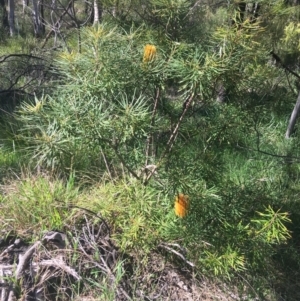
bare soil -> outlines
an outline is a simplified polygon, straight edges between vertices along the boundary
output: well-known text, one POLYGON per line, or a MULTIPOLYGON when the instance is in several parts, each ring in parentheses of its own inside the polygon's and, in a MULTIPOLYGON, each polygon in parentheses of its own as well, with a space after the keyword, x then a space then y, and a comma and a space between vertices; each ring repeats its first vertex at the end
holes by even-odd
POLYGON ((45 232, 41 239, 29 244, 19 238, 10 235, 0 238, 0 301, 22 300, 26 301, 53 300, 74 300, 78 301, 109 300, 121 301, 126 300, 206 301, 211 300, 225 301, 243 300, 235 291, 224 284, 220 284, 195 275, 192 267, 181 259, 171 254, 167 254, 166 250, 158 249, 150 253, 143 263, 137 261, 134 256, 121 253, 111 240, 109 228, 105 221, 99 221, 98 225, 92 224, 86 217, 83 223, 70 230, 68 234, 55 231, 45 232), (116 267, 122 262, 123 273, 119 280, 116 267), (111 290, 114 299, 105 299, 105 289, 111 290), (96 285, 103 282, 107 286, 96 285))

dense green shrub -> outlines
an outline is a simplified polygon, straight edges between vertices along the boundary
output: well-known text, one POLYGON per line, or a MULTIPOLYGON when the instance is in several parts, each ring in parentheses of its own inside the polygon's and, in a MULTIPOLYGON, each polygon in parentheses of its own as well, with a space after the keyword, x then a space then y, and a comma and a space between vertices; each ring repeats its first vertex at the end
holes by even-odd
POLYGON ((55 63, 62 76, 53 93, 37 99, 32 104, 23 104, 15 115, 18 122, 18 129, 14 138, 15 145, 30 157, 34 165, 57 174, 69 175, 75 172, 80 180, 86 174, 95 179, 104 178, 101 188, 94 190, 90 202, 85 198, 75 201, 97 212, 101 211, 115 227, 115 239, 122 249, 131 252, 149 251, 162 241, 179 243, 187 249, 188 259, 195 263, 197 271, 230 277, 248 275, 254 283, 271 268, 275 259, 286 258, 284 250, 295 251, 293 237, 298 237, 297 225, 299 184, 299 136, 296 132, 292 140, 283 139, 287 120, 295 97, 285 70, 270 62, 270 39, 265 15, 258 21, 241 20, 239 11, 230 6, 227 10, 223 7, 215 13, 208 10, 206 16, 199 7, 189 21, 194 25, 189 33, 185 21, 191 7, 187 1, 178 1, 169 9, 170 1, 152 1, 144 7, 148 17, 143 24, 137 15, 128 13, 121 28, 121 12, 116 23, 110 22, 82 29, 81 52, 74 50, 61 52, 55 63), (173 208, 174 197, 179 193, 184 193, 190 197, 189 215, 182 219, 175 216, 173 208), (217 87, 221 87, 226 95, 224 103, 217 102, 217 87), (196 17, 205 16, 205 26, 196 17), (153 12, 148 7, 156 8, 153 12))

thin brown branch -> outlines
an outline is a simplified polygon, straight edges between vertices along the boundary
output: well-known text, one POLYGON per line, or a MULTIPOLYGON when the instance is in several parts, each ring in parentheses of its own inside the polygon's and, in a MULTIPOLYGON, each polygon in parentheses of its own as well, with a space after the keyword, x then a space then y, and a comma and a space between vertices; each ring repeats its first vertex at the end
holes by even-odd
MULTIPOLYGON (((155 123, 155 119, 157 108, 160 92, 159 88, 157 88, 156 93, 155 99, 154 101, 154 105, 151 118, 151 127, 152 129, 155 123)), ((145 166, 149 165, 148 164, 149 154, 150 146, 150 142, 152 139, 152 145, 153 143, 153 134, 149 134, 148 138, 147 136, 146 147, 146 154, 145 152, 146 159, 145 166)), ((152 147, 153 149, 153 144, 152 147)))
POLYGON ((118 148, 118 143, 117 141, 113 142, 108 139, 102 137, 97 128, 94 128, 99 138, 99 140, 101 140, 108 144, 114 151, 116 155, 120 161, 123 166, 124 164, 124 166, 130 174, 132 174, 136 179, 140 180, 140 178, 134 170, 132 169, 126 164, 124 159, 122 155, 119 153, 118 148))
POLYGON ((86 212, 90 213, 90 214, 95 216, 101 220, 106 227, 107 230, 110 236, 110 229, 108 225, 104 219, 105 218, 103 218, 96 213, 89 209, 79 206, 70 204, 71 205, 66 206, 70 208, 75 208, 86 211, 86 212))
POLYGON ((109 166, 105 155, 101 147, 101 152, 103 159, 104 160, 107 171, 111 180, 113 180, 111 172, 109 168, 109 166))
POLYGON ((129 173, 133 175, 136 179, 140 180, 140 178, 135 171, 128 166, 125 162, 124 158, 123 157, 119 152, 117 148, 117 146, 113 145, 110 142, 110 145, 119 159, 123 165, 127 170, 129 173))
POLYGON ((292 156, 277 154, 268 152, 261 150, 260 145, 260 134, 258 129, 257 128, 257 122, 255 122, 254 127, 254 129, 256 133, 256 149, 251 148, 249 147, 245 147, 238 144, 236 145, 238 148, 245 149, 245 150, 258 152, 268 156, 275 157, 287 160, 289 160, 289 162, 299 162, 300 158, 300 157, 296 157, 292 156))
POLYGON ((165 249, 169 251, 179 257, 187 264, 191 267, 195 267, 195 264, 187 260, 184 255, 183 255, 177 251, 170 247, 164 244, 161 244, 157 246, 164 249, 165 249))
POLYGON ((6 61, 8 59, 14 57, 18 57, 32 59, 37 59, 45 61, 47 60, 44 58, 29 54, 8 54, 10 55, 1 56, 0 59, 0 63, 2 63, 6 61))
MULTIPOLYGON (((81 280, 81 278, 76 271, 65 263, 62 259, 63 258, 56 257, 58 258, 54 258, 47 260, 43 260, 39 263, 36 265, 41 266, 43 266, 54 267, 63 271, 68 274, 72 275, 77 281, 81 280)), ((33 266, 35 266, 34 263, 33 266)))
POLYGON ((160 165, 165 156, 171 151, 174 145, 177 135, 179 128, 183 120, 185 115, 191 104, 194 97, 194 96, 193 92, 185 102, 184 104, 184 108, 182 113, 172 133, 171 134, 166 146, 165 150, 160 157, 159 161, 158 162, 146 179, 143 183, 145 185, 147 185, 149 181, 160 165))
MULTIPOLYGON (((114 282, 116 287, 117 287, 117 280, 116 278, 109 267, 106 262, 101 255, 100 259, 102 262, 107 271, 107 273, 109 276, 114 282)), ((127 300, 132 300, 130 296, 127 293, 122 287, 118 288, 120 289, 121 293, 125 296, 127 300)))
POLYGON ((19 258, 19 262, 16 270, 15 277, 17 279, 18 279, 22 276, 21 275, 27 264, 31 258, 31 257, 36 250, 41 244, 41 243, 42 242, 38 241, 26 251, 24 255, 20 255, 19 258))
POLYGON ((272 51, 270 53, 276 62, 276 63, 280 65, 286 70, 292 74, 299 79, 300 79, 300 75, 299 75, 288 67, 289 66, 285 65, 280 57, 272 51))
POLYGON ((167 143, 167 147, 166 151, 167 153, 170 152, 173 146, 176 139, 179 128, 187 111, 190 106, 194 96, 194 94, 192 94, 185 102, 184 109, 173 131, 167 143))
POLYGON ((68 11, 71 6, 73 2, 73 0, 70 0, 67 6, 62 14, 56 22, 45 38, 44 42, 41 47, 41 49, 43 49, 48 41, 52 33, 53 32, 54 32, 56 27, 58 26, 62 19, 68 12, 68 11))

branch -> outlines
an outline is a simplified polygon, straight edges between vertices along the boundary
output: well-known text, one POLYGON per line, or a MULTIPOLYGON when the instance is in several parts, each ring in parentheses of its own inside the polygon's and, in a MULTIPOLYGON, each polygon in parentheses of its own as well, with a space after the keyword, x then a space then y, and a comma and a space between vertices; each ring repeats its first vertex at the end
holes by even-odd
MULTIPOLYGON (((156 94, 154 102, 154 105, 151 118, 151 129, 154 125, 155 121, 155 117, 157 109, 158 99, 159 99, 160 91, 158 87, 156 93, 156 94)), ((145 166, 149 165, 148 164, 149 154, 150 145, 151 135, 149 134, 148 138, 147 136, 146 149, 146 159, 145 166)), ((153 139, 152 138, 152 143, 153 143, 153 139)), ((152 144, 152 149, 153 147, 153 145, 152 144)))
POLYGON ((297 118, 299 114, 300 108, 300 92, 299 92, 297 100, 293 110, 290 118, 289 121, 287 129, 285 136, 286 138, 290 138, 291 133, 292 134, 294 127, 296 123, 297 118))
POLYGON ((292 74, 299 79, 300 79, 300 75, 299 75, 288 67, 288 66, 284 64, 280 57, 272 51, 270 53, 274 59, 275 59, 276 63, 280 64, 283 68, 292 74))
POLYGON ((54 268, 59 269, 63 271, 68 274, 72 275, 77 281, 81 280, 81 278, 76 271, 65 263, 62 259, 63 258, 56 257, 58 258, 47 259, 49 260, 43 260, 40 262, 36 264, 33 264, 33 267, 37 266, 35 267, 39 268, 41 266, 56 267, 54 268))
POLYGON ((19 93, 21 95, 25 95, 34 96, 34 95, 25 91, 21 89, 6 89, 4 90, 0 90, 0 94, 11 93, 19 93))
MULTIPOLYGON (((110 234, 110 229, 108 225, 104 219, 105 218, 103 218, 96 213, 89 209, 75 205, 70 204, 67 206, 63 206, 66 207, 71 208, 75 208, 86 211, 87 212, 90 214, 95 216, 101 220, 105 226, 110 236, 111 232, 110 234)), ((56 201, 58 201, 57 199, 56 201)))
POLYGON ((121 162, 129 172, 130 173, 137 179, 140 180, 140 178, 135 171, 130 168, 125 162, 124 158, 123 157, 119 152, 117 148, 117 146, 113 145, 110 143, 109 143, 112 148, 117 156, 121 162))
POLYGON ((24 57, 31 59, 29 58, 42 60, 47 61, 45 60, 47 59, 43 58, 29 54, 8 54, 10 55, 2 56, 0 58, 0 63, 3 63, 4 62, 11 57, 21 57, 26 58, 24 57))
POLYGON ((53 31, 54 33, 55 29, 59 24, 64 16, 68 13, 68 10, 72 4, 73 0, 70 0, 66 8, 63 13, 56 22, 45 38, 44 42, 41 47, 42 50, 44 48, 52 33, 53 31))
POLYGON ((15 278, 18 279, 21 277, 21 274, 26 266, 28 262, 31 258, 31 257, 36 250, 41 244, 40 240, 39 242, 38 240, 35 244, 28 249, 27 250, 22 256, 20 253, 19 257, 19 261, 15 274, 15 278))
POLYGON ((294 160, 298 162, 300 161, 300 157, 296 157, 284 155, 276 154, 267 152, 260 149, 260 134, 256 126, 256 122, 254 128, 257 135, 257 138, 256 143, 257 149, 250 148, 241 146, 237 144, 237 147, 243 149, 245 149, 251 151, 255 151, 269 156, 274 157, 285 159, 296 159, 294 160))
POLYGON ((250 148, 241 146, 237 144, 236 146, 241 149, 245 149, 246 150, 258 152, 269 156, 274 157, 285 159, 295 159, 294 163, 295 162, 300 162, 300 157, 289 156, 285 155, 276 154, 267 152, 259 149, 260 148, 256 149, 250 148))
MULTIPOLYGON (((161 244, 157 246, 160 247, 169 251, 181 258, 183 261, 191 267, 195 267, 195 264, 187 260, 184 255, 183 255, 177 251, 168 246, 164 244, 161 244)), ((181 250, 183 248, 179 246, 181 250)), ((178 246, 177 244, 176 246, 178 246)))
POLYGON ((160 157, 158 164, 156 165, 146 179, 143 184, 146 185, 147 185, 149 181, 160 165, 165 156, 171 151, 175 142, 179 128, 188 109, 189 108, 194 97, 194 93, 192 93, 189 97, 184 103, 184 108, 182 113, 167 143, 167 145, 165 150, 160 157))

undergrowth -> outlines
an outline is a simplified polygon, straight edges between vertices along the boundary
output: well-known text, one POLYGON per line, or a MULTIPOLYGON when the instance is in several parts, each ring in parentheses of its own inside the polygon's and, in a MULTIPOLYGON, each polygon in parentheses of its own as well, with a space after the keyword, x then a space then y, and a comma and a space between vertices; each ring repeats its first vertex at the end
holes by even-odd
MULTIPOLYGON (((93 226, 100 220, 105 221, 110 229, 112 240, 118 250, 139 262, 146 262, 149 255, 163 249, 167 257, 180 266, 187 266, 197 275, 213 276, 237 284, 247 284, 250 296, 264 298, 281 294, 296 300, 284 287, 284 277, 291 271, 290 279, 295 276, 300 265, 298 248, 300 207, 299 202, 299 133, 297 127, 290 140, 283 137, 295 95, 285 71, 271 63, 266 31, 268 27, 259 22, 241 21, 238 9, 219 10, 218 14, 225 20, 232 13, 233 23, 220 25, 211 15, 207 17, 212 24, 209 28, 196 23, 190 33, 185 24, 191 8, 186 1, 177 1, 168 11, 160 2, 154 16, 166 26, 154 28, 145 23, 122 27, 111 21, 94 26, 81 28, 82 40, 80 51, 66 49, 58 54, 53 63, 60 74, 59 81, 51 83, 54 87, 50 92, 21 103, 10 117, 3 121, 0 160, 0 170, 3 184, 0 205, 1 230, 21 236, 29 240, 47 230, 68 231, 85 220, 88 214, 93 226), (181 194, 188 196, 189 202, 186 215, 178 216, 174 210, 174 200, 181 194), (227 97, 221 104, 215 101, 218 85, 227 97), (5 170, 16 166, 17 176, 5 170), (201 35, 201 43, 194 37, 192 33, 201 35), (183 31, 179 34, 174 28, 179 28, 183 31)), ((102 299, 114 300, 115 294, 107 279, 89 275, 89 280, 94 287, 101 287, 102 299)), ((127 273, 119 262, 114 273, 121 279, 127 273)), ((13 41, 6 46, 15 49, 13 41)), ((294 280, 290 286, 298 287, 294 280)))

